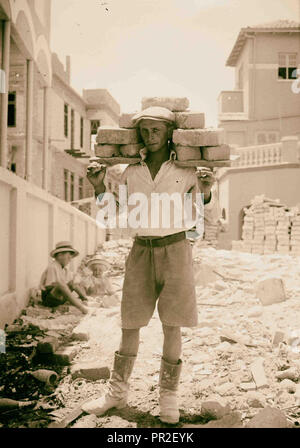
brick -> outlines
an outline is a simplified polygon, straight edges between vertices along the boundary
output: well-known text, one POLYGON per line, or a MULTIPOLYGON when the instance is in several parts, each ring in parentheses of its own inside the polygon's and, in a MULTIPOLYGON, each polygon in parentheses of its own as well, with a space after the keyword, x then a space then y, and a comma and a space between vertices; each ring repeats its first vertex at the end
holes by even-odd
POLYGON ((95 154, 98 157, 110 157, 117 156, 120 154, 119 151, 120 145, 114 145, 102 144, 98 144, 94 146, 95 154))
POLYGON ((216 146, 224 144, 224 129, 205 128, 207 129, 202 129, 186 130, 178 129, 173 131, 173 142, 176 144, 191 146, 216 146))
POLYGON ((283 280, 279 278, 268 278, 257 283, 256 292, 257 297, 260 299, 261 303, 265 306, 273 304, 282 302, 286 300, 286 293, 284 285, 283 280))
POLYGON ((136 114, 137 112, 133 113, 124 113, 120 116, 119 120, 119 124, 120 128, 132 129, 136 127, 133 123, 132 119, 136 114))
POLYGON ((54 359, 57 364, 64 365, 69 365, 74 358, 77 354, 80 348, 72 346, 67 347, 63 348, 60 350, 55 352, 54 355, 54 359))
POLYGON ((276 330, 273 336, 272 345, 274 347, 276 347, 285 340, 286 337, 285 332, 276 330))
POLYGON ((204 113, 196 112, 179 112, 175 113, 175 124, 177 128, 184 129, 201 129, 205 127, 205 115, 204 113))
POLYGON ((160 107, 164 107, 172 111, 173 112, 182 112, 186 110, 189 106, 189 102, 188 98, 184 97, 146 97, 142 98, 142 110, 147 109, 145 108, 157 106, 160 107))
POLYGON ((226 160, 230 159, 230 149, 229 145, 224 144, 219 146, 203 147, 201 150, 203 159, 211 161, 222 160, 226 160))
POLYGON ((215 389, 218 394, 222 396, 232 395, 233 392, 234 394, 235 386, 234 384, 230 382, 225 382, 227 383, 221 384, 221 385, 216 387, 215 389))
POLYGON ((134 144, 122 145, 120 146, 120 150, 121 154, 125 157, 139 157, 140 153, 139 155, 140 150, 145 146, 141 143, 137 143, 139 144, 134 144))
POLYGON ((286 378, 287 379, 283 379, 280 384, 280 389, 287 391, 289 393, 295 393, 296 391, 296 384, 292 381, 291 380, 286 378))
POLYGON ((201 408, 201 415, 208 414, 214 417, 215 418, 219 419, 230 413, 231 410, 229 405, 224 406, 222 405, 217 401, 207 401, 202 403, 201 408))
POLYGON ((247 313, 248 317, 258 317, 262 315, 263 314, 263 310, 261 306, 256 306, 252 307, 250 310, 249 309, 247 313))
POLYGON ((248 391, 247 394, 246 400, 248 405, 253 408, 264 408, 265 404, 265 399, 263 395, 263 394, 260 393, 255 391, 248 391))
POLYGON ((71 374, 73 379, 79 378, 84 378, 88 380, 96 381, 102 379, 109 379, 110 375, 110 369, 106 366, 104 366, 98 362, 91 362, 89 363, 82 363, 74 364, 71 369, 71 374))
POLYGON ((37 348, 37 352, 43 354, 52 354, 56 351, 59 346, 59 339, 53 336, 48 336, 38 343, 37 348))
POLYGON ((286 418, 285 414, 278 409, 269 407, 267 407, 262 410, 249 421, 246 426, 248 428, 288 428, 288 422, 286 418))
POLYGON ((256 384, 253 382, 242 382, 244 383, 240 383, 239 388, 243 390, 244 391, 255 391, 256 389, 256 384))
POLYGON ((191 160, 200 160, 201 158, 201 154, 200 147, 195 147, 180 145, 175 145, 175 150, 177 155, 177 159, 180 161, 191 160))
POLYGON ((231 413, 226 415, 220 419, 211 421, 206 424, 189 424, 183 425, 183 428, 200 428, 198 429, 205 428, 242 428, 243 426, 241 418, 241 414, 238 412, 233 412, 231 413))
POLYGON ((89 332, 84 330, 85 329, 80 328, 80 326, 78 326, 74 328, 72 332, 72 338, 73 340, 82 341, 88 341, 90 337, 89 332))
POLYGON ((252 372, 253 379, 256 385, 257 389, 265 387, 268 387, 268 381, 265 374, 263 363, 264 362, 263 358, 259 358, 253 362, 250 366, 251 374, 252 372))
POLYGON ((132 144, 139 143, 141 140, 138 130, 136 129, 113 128, 107 127, 99 127, 96 139, 97 143, 104 144, 132 144))

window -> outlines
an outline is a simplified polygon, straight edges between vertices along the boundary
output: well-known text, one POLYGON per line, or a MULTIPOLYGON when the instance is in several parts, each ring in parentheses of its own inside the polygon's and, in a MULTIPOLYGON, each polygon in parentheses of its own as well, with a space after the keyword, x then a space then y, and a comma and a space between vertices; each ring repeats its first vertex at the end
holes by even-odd
POLYGON ((65 137, 68 137, 68 105, 66 104, 64 104, 64 133, 65 137))
POLYGON ((83 145, 83 141, 84 129, 84 121, 82 116, 80 119, 80 146, 82 149, 83 145))
POLYGON ((278 79, 296 79, 297 57, 297 53, 279 53, 278 64, 278 79))
POLYGON ((68 178, 68 170, 64 169, 64 197, 65 201, 68 201, 68 183, 69 185, 68 178))
POLYGON ((79 177, 79 199, 83 199, 83 184, 84 180, 83 177, 79 177))
POLYGON ((91 135, 97 135, 98 126, 99 128, 100 126, 100 120, 91 120, 91 135))
POLYGON ((71 149, 74 149, 74 134, 75 130, 74 123, 74 109, 71 109, 71 139, 70 146, 71 144, 71 149))
POLYGON ((16 92, 9 92, 8 95, 8 118, 7 125, 10 127, 15 127, 16 125, 16 92))
POLYGON ((70 200, 71 202, 74 201, 74 173, 71 173, 70 176, 70 200))
POLYGON ((260 132, 256 133, 256 144, 261 145, 275 143, 279 141, 279 132, 275 131, 271 131, 269 132, 260 132))

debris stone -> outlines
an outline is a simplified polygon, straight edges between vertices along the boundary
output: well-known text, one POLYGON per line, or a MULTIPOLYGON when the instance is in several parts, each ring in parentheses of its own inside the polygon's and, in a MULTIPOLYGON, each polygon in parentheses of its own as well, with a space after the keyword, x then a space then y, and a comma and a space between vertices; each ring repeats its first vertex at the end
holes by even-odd
POLYGON ((59 364, 63 365, 67 365, 71 364, 71 362, 77 354, 79 350, 79 347, 71 346, 70 346, 62 348, 54 353, 55 361, 59 364))
POLYGON ((208 414, 214 417, 215 418, 219 419, 223 417, 231 412, 230 406, 228 405, 224 406, 222 405, 217 401, 206 401, 202 403, 201 408, 201 414, 208 414))
POLYGON ((266 407, 257 414, 247 423, 246 427, 249 428, 288 428, 288 422, 286 417, 284 413, 277 409, 276 408, 266 407))
POLYGON ((295 393, 296 391, 296 384, 292 381, 289 379, 284 379, 284 380, 280 382, 280 388, 287 391, 289 393, 295 393))
POLYGON ((263 365, 264 361, 264 359, 263 358, 259 358, 253 362, 250 366, 250 369, 252 373, 253 378, 257 388, 259 389, 260 388, 267 387, 269 386, 268 381, 266 377, 263 365))
POLYGON ((56 351, 59 346, 59 341, 56 337, 52 336, 49 336, 45 338, 40 342, 38 343, 37 348, 38 353, 46 354, 50 353, 52 354, 56 351))
POLYGON ((200 428, 198 429, 204 428, 202 429, 209 428, 242 428, 243 426, 241 418, 241 413, 237 412, 233 412, 231 413, 226 415, 220 419, 211 421, 206 424, 202 425, 193 425, 191 424, 183 425, 183 428, 200 428))
POLYGON ((285 301, 287 297, 284 284, 282 278, 268 278, 258 282, 256 290, 256 294, 259 299, 264 306, 271 305, 275 303, 279 303, 285 301))
POLYGON ((299 377, 299 373, 297 368, 295 367, 291 367, 291 368, 281 371, 276 374, 276 378, 279 379, 283 380, 286 379, 293 380, 297 380, 299 377))
POLYGON ((98 362, 91 362, 87 363, 80 363, 74 364, 71 368, 71 374, 73 379, 80 378, 84 378, 88 380, 96 381, 102 379, 109 379, 110 375, 110 369, 102 364, 98 362))

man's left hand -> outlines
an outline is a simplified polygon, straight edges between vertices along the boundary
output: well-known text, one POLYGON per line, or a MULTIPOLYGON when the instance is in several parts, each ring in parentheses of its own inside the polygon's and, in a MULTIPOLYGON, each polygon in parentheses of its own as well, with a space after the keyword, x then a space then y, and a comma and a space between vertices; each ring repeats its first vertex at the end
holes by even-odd
POLYGON ((205 199, 209 198, 212 187, 216 179, 213 173, 209 168, 204 167, 202 168, 197 168, 196 173, 196 175, 198 179, 198 184, 200 191, 205 194, 204 195, 205 199))

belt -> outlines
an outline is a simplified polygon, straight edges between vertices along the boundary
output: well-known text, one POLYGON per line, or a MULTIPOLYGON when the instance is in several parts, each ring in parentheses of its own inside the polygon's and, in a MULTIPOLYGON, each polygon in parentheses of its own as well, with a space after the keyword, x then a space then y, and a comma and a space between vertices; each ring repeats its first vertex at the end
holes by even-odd
POLYGON ((172 244, 173 243, 186 239, 186 232, 184 231, 182 232, 176 233, 174 234, 159 238, 149 239, 144 239, 137 237, 135 238, 135 242, 141 245, 148 247, 160 247, 172 244))

